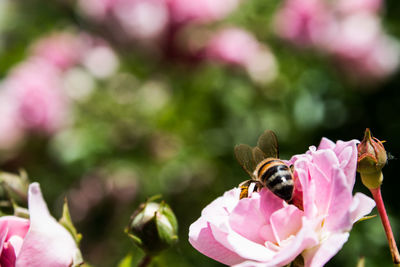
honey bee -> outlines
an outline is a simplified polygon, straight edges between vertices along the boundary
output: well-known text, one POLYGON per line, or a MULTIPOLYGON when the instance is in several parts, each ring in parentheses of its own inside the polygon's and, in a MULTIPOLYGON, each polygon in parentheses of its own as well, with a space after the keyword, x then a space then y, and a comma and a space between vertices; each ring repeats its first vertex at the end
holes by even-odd
POLYGON ((248 197, 252 192, 261 190, 261 188, 266 187, 277 196, 286 201, 291 201, 294 189, 294 183, 293 174, 291 168, 279 158, 278 142, 275 133, 267 129, 259 138, 256 147, 252 147, 244 144, 237 145, 234 150, 236 158, 245 171, 250 175, 251 179, 243 182, 238 186, 241 188, 240 199, 248 197))

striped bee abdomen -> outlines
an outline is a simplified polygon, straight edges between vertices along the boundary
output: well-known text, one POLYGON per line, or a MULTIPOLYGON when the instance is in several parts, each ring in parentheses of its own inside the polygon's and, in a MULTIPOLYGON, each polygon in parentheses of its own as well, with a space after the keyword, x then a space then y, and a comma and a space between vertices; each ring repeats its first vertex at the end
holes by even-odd
POLYGON ((274 158, 267 158, 260 163, 256 169, 255 175, 257 176, 257 180, 261 182, 265 186, 272 192, 279 197, 287 201, 291 200, 294 188, 293 176, 288 166, 282 161, 278 159, 274 158))

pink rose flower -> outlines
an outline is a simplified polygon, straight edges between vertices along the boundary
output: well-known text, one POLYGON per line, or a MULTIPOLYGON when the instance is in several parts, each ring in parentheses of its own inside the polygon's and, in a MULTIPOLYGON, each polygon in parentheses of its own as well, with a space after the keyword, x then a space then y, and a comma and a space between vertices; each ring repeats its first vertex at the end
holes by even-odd
POLYGON ((179 23, 185 23, 190 21, 194 21, 200 23, 205 23, 214 21, 222 19, 236 9, 240 2, 240 0, 221 0, 217 1, 213 0, 193 0, 189 1, 185 0, 165 0, 168 4, 170 8, 171 12, 171 18, 174 22, 179 23))
POLYGON ((68 100, 66 96, 63 92, 63 85, 60 71, 51 64, 46 61, 36 58, 32 58, 14 68, 3 84, 5 92, 1 97, 5 97, 13 107, 14 111, 18 117, 18 122, 22 128, 28 129, 40 132, 52 133, 62 127, 66 122, 68 110, 68 100))
POLYGON ((67 69, 79 62, 85 53, 87 49, 87 44, 85 43, 85 39, 83 35, 75 35, 71 33, 65 32, 58 33, 54 33, 38 40, 33 46, 32 52, 33 56, 38 57, 42 59, 47 61, 57 67, 63 70, 67 69))
POLYGON ((258 41, 252 34, 242 29, 232 27, 230 28, 226 28, 219 31, 213 36, 211 38, 204 49, 205 56, 209 59, 243 67, 254 81, 263 83, 264 82, 268 82, 274 79, 277 74, 277 64, 274 56, 266 46, 258 41))
POLYGON ((323 41, 324 43, 325 35, 331 31, 332 22, 333 18, 328 7, 324 3, 323 1, 315 0, 286 0, 276 14, 275 21, 276 31, 279 36, 290 41, 299 46, 310 46, 317 45, 323 41))
POLYGON ((26 266, 35 267, 43 266, 62 267, 72 266, 74 257, 80 253, 74 240, 68 231, 62 226, 51 216, 45 203, 38 183, 34 183, 30 185, 28 195, 30 220, 12 216, 0 217, 0 265, 4 267, 22 267, 26 266))
POLYGON ((338 141, 336 144, 324 138, 317 149, 313 146, 304 154, 294 156, 288 163, 294 165, 295 186, 294 199, 295 205, 286 203, 265 188, 258 192, 254 192, 251 197, 239 200, 240 189, 234 188, 215 200, 203 210, 200 218, 189 227, 189 242, 198 250, 207 256, 227 265, 244 266, 283 266, 293 261, 298 255, 302 254, 306 267, 315 267, 322 266, 338 252, 347 240, 353 224, 371 211, 375 204, 373 200, 361 193, 352 194, 355 179, 357 158, 356 140, 346 142, 338 141))

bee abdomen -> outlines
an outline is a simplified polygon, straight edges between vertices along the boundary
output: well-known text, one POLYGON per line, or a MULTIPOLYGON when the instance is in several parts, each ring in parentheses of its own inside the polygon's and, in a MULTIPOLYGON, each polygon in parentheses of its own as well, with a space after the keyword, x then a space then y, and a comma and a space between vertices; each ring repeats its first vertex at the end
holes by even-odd
POLYGON ((275 160, 269 160, 264 163, 259 170, 258 175, 259 180, 270 190, 276 195, 281 198, 287 201, 291 200, 294 188, 293 177, 292 179, 292 174, 287 165, 282 162, 282 161, 274 159, 275 160))

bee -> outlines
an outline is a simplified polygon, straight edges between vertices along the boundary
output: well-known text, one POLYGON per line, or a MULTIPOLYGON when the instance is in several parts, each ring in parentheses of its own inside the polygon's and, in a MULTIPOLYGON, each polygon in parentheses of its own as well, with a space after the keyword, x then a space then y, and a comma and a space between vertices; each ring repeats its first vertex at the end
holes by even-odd
POLYGON ((286 163, 279 159, 279 151, 277 138, 273 131, 267 130, 259 137, 256 148, 248 145, 242 144, 235 146, 234 150, 236 158, 244 170, 250 175, 251 179, 243 182, 238 186, 241 190, 240 199, 248 197, 250 192, 262 190, 261 188, 266 187, 274 194, 287 202, 292 199, 294 188, 294 181, 292 169, 286 163))

